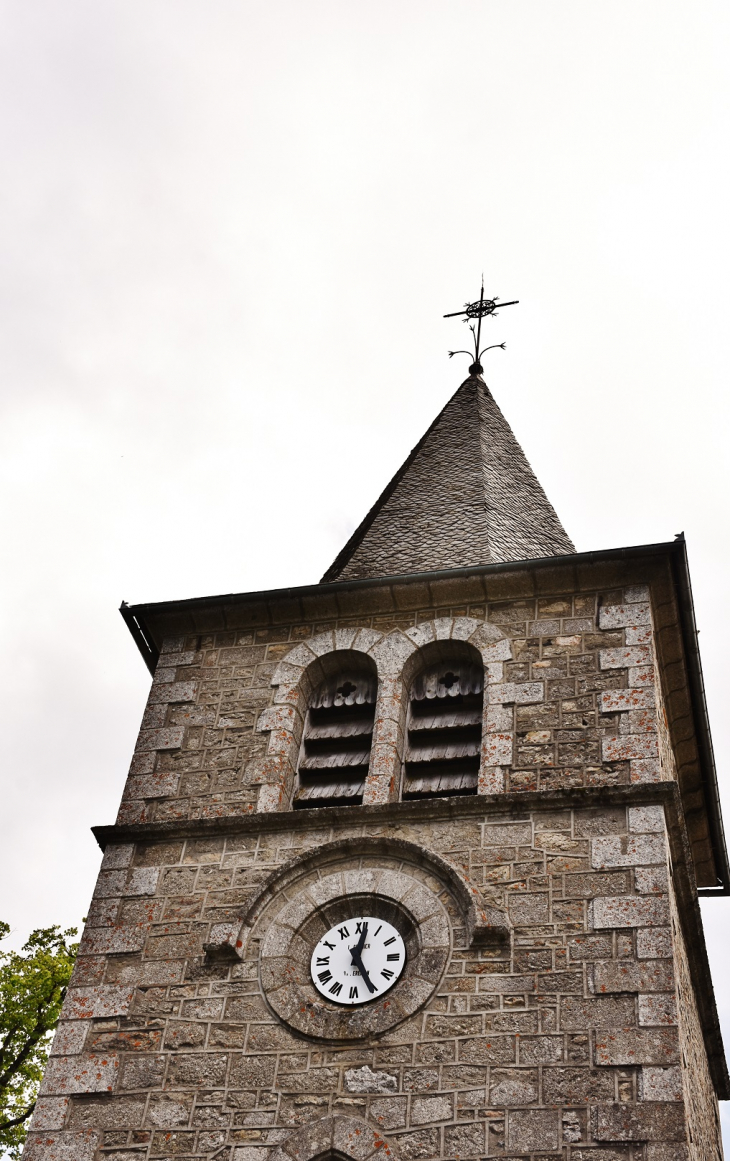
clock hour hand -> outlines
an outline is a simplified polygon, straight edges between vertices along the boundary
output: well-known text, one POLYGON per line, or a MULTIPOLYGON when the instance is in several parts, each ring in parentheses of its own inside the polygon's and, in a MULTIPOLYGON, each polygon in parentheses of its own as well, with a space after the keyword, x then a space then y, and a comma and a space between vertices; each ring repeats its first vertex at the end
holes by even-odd
POLYGON ((376 989, 372 983, 366 970, 363 964, 361 956, 356 948, 351 949, 351 951, 353 964, 359 969, 361 977, 371 993, 375 993, 376 989))

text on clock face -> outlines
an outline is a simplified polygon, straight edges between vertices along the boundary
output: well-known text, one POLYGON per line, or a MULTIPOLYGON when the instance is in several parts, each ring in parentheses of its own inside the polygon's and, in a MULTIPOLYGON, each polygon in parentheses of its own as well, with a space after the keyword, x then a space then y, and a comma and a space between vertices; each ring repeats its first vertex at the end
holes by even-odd
POLYGON ((400 932, 389 922, 370 916, 358 916, 334 926, 322 937, 312 953, 311 972, 314 985, 321 994, 336 1003, 352 1005, 365 1003, 380 996, 397 981, 405 965, 406 949, 400 932))

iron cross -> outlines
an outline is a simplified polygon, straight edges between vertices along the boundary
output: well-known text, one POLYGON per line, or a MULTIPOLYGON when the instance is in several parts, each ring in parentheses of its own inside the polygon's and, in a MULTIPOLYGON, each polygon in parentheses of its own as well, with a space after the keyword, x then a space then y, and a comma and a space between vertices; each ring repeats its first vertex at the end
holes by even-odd
MULTIPOLYGON (((464 310, 444 315, 444 318, 463 316, 465 322, 476 318, 477 326, 470 322, 470 329, 474 337, 474 363, 469 371, 479 374, 482 370, 479 357, 486 351, 495 347, 505 348, 505 344, 496 344, 480 349, 481 324, 483 318, 494 314, 498 307, 514 305, 518 304, 519 300, 515 300, 505 303, 500 303, 497 298, 491 299, 484 299, 484 285, 482 280, 480 299, 474 302, 465 304, 464 310)), ((471 351, 448 351, 449 358, 458 353, 464 353, 471 356, 471 351)))

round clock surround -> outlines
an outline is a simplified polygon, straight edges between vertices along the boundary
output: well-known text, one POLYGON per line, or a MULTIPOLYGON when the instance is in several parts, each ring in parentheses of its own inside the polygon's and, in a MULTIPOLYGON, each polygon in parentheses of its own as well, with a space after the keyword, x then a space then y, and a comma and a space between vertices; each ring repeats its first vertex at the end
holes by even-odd
POLYGON ((406 963, 406 947, 398 928, 384 920, 373 916, 355 915, 351 919, 335 925, 322 936, 312 953, 310 969, 314 986, 323 997, 338 1004, 352 1006, 370 1002, 380 997, 398 981, 406 963))
POLYGON ((259 912, 248 937, 260 941, 259 975, 262 991, 272 1011, 290 1028, 316 1039, 359 1040, 388 1031, 412 1015, 429 1000, 445 971, 451 950, 451 923, 434 878, 418 867, 377 857, 342 860, 339 870, 332 862, 320 871, 307 871, 297 880, 288 883, 285 896, 270 894, 268 904, 259 912), (316 947, 332 928, 365 916, 393 926, 403 943, 403 969, 381 993, 362 1003, 338 1003, 335 996, 318 991, 310 970, 316 947))

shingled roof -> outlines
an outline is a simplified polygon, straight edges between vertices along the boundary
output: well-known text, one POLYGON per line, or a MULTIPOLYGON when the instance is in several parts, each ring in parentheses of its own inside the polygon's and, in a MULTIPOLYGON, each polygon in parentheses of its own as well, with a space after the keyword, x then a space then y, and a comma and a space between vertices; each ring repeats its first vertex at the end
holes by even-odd
POLYGON ((321 580, 327 582, 540 558, 576 551, 529 464, 512 431, 480 375, 472 374, 463 382, 382 493, 321 580))

